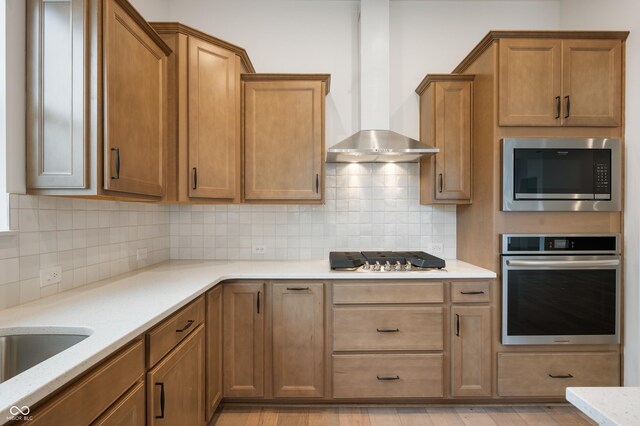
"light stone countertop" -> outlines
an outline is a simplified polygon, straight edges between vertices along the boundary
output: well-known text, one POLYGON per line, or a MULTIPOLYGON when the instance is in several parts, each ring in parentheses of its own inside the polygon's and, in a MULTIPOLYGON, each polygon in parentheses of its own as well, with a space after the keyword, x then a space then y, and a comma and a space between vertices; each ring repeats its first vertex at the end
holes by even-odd
POLYGON ((0 424, 6 421, 11 406, 31 406, 83 373, 218 283, 228 280, 269 280, 292 279, 308 280, 367 279, 453 279, 496 278, 496 273, 458 260, 446 260, 446 270, 372 273, 331 271, 328 261, 171 261, 7 309, 0 311, 0 335, 20 334, 23 327, 35 328, 42 332, 62 333, 68 327, 81 327, 93 332, 88 338, 22 373, 0 384, 0 424))
POLYGON ((640 387, 568 387, 566 390, 566 399, 597 423, 604 426, 636 426, 640 425, 640 387))

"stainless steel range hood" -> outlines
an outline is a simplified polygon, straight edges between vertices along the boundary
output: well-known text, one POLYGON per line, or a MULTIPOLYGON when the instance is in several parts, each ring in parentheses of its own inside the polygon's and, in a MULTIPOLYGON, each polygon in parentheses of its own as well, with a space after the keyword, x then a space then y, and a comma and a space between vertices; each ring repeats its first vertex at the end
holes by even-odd
POLYGON ((416 140, 389 130, 362 130, 328 149, 326 162, 417 162, 423 156, 438 153, 438 149, 422 143, 416 140))
POLYGON ((390 91, 389 70, 390 66, 389 45, 389 0, 360 0, 360 125, 363 130, 332 146, 327 151, 326 162, 418 162, 422 156, 430 156, 440 151, 436 148, 390 130, 390 118, 389 95, 390 91))

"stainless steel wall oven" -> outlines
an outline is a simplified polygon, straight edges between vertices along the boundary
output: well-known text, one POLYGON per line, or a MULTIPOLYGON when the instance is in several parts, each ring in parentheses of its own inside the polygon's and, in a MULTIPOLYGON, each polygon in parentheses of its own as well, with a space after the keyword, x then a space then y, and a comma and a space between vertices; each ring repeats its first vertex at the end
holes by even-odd
POLYGON ((621 162, 620 143, 619 139, 599 139, 591 138, 575 139, 543 138, 512 138, 503 140, 503 177, 503 211, 621 211, 621 162))
POLYGON ((620 306, 621 266, 618 235, 558 235, 504 234, 502 240, 502 344, 509 345, 549 344, 614 344, 620 342, 620 306))

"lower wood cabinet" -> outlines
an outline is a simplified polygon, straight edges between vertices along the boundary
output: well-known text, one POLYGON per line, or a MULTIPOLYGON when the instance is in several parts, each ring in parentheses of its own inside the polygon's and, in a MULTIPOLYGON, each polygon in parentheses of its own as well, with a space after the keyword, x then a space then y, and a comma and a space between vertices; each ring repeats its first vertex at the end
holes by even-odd
POLYGON ((491 347, 492 343, 491 328, 491 306, 453 306, 451 311, 453 323, 451 327, 452 332, 451 339, 451 396, 491 396, 491 347))
POLYGON ((92 424, 92 426, 145 426, 145 409, 146 405, 145 384, 142 380, 132 388, 115 403, 111 408, 92 424))
POLYGON ((443 354, 333 354, 333 398, 407 398, 443 397, 443 354))
POLYGON ((498 353, 498 395, 505 397, 522 397, 526 396, 549 397, 564 397, 566 387, 597 386, 603 387, 620 385, 620 355, 616 352, 569 352, 561 353, 546 352, 542 353, 498 353))
MULTIPOLYGON (((91 423, 108 410, 117 410, 118 406, 112 406, 133 385, 144 377, 144 345, 141 339, 136 341, 114 355, 102 364, 68 387, 60 393, 33 410, 31 414, 33 418, 28 424, 47 425, 83 426, 91 423)), ((141 407, 137 406, 133 410, 139 411, 141 407)))
POLYGON ((324 379, 325 373, 324 348, 324 284, 320 283, 309 284, 295 283, 273 284, 272 302, 273 310, 272 334, 273 338, 273 397, 324 397, 324 379))
POLYGON ((203 425, 205 413, 204 402, 204 390, 205 374, 204 370, 205 340, 204 326, 200 325, 168 355, 147 373, 147 425, 203 425))
POLYGON ((222 398, 222 363, 223 313, 222 298, 223 287, 219 285, 207 293, 206 298, 206 360, 205 364, 206 380, 206 420, 209 421, 213 415, 222 398))
POLYGON ((240 283, 226 283, 223 291, 224 315, 224 397, 262 397, 264 393, 264 359, 265 297, 264 284, 240 283))

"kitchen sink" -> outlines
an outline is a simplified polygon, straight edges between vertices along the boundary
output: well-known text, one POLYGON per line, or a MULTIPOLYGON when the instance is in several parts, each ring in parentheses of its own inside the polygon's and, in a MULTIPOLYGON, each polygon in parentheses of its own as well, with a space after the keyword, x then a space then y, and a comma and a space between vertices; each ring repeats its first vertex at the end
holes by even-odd
POLYGON ((0 336, 0 383, 1 383, 15 376, 86 339, 91 333, 89 330, 82 328, 70 329, 63 330, 60 334, 42 333, 42 329, 35 330, 21 329, 18 333, 8 335, 0 336))

